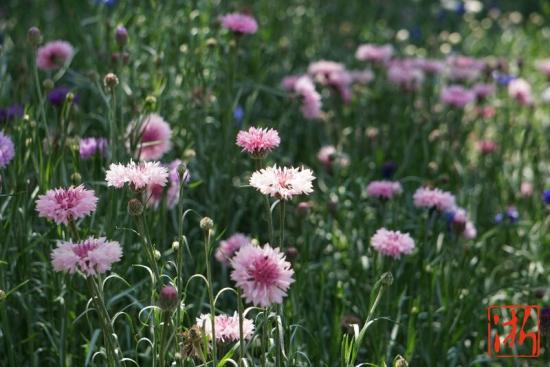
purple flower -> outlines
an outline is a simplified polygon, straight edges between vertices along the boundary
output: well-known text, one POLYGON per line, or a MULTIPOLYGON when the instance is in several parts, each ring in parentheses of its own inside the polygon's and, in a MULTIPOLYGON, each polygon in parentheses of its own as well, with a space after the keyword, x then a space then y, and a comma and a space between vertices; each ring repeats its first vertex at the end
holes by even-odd
POLYGON ((87 137, 80 140, 79 150, 81 159, 85 160, 90 159, 94 154, 98 153, 104 156, 106 153, 108 143, 107 139, 103 138, 87 137))
MULTIPOLYGON (((50 104, 57 107, 62 106, 64 103, 67 95, 71 90, 72 89, 66 86, 60 86, 53 89, 48 93, 47 98, 50 104)), ((74 96, 73 103, 76 103, 75 104, 79 102, 79 96, 80 95, 76 94, 74 96)))
POLYGON ((15 151, 13 142, 10 137, 5 135, 0 131, 0 168, 6 167, 9 163, 15 156, 15 151))
POLYGON ((6 123, 14 120, 18 118, 23 116, 24 112, 24 110, 22 106, 16 104, 11 106, 0 108, 0 123, 6 123))

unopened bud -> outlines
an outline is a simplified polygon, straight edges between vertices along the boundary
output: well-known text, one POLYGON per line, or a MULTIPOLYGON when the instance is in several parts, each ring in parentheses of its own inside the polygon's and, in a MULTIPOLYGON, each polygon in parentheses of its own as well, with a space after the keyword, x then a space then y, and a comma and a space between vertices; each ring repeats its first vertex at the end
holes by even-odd
POLYGON ((172 246, 171 246, 173 251, 176 252, 179 250, 180 244, 178 241, 173 241, 172 246))
POLYGON ((104 85, 106 88, 111 90, 115 88, 119 83, 118 77, 113 73, 108 73, 104 78, 104 85))
POLYGON ((5 291, 0 289, 0 301, 4 301, 7 297, 6 293, 5 291))
POLYGON ((211 230, 213 228, 214 224, 213 220, 212 219, 208 217, 205 217, 201 219, 200 224, 200 228, 205 231, 211 230))
POLYGON ((70 92, 68 92, 65 97, 65 99, 68 104, 72 104, 72 101, 73 103, 75 97, 74 93, 70 92))
POLYGON ((399 355, 395 358, 393 366, 396 367, 408 367, 408 362, 400 355, 399 355))
POLYGON ((53 81, 54 80, 49 79, 45 79, 42 84, 44 89, 48 91, 49 90, 53 89, 55 85, 53 81))
POLYGON ((152 96, 147 96, 145 100, 145 104, 144 106, 145 110, 149 111, 150 112, 155 110, 157 101, 156 97, 152 96))
POLYGON ((142 203, 139 199, 133 198, 128 201, 128 207, 127 205, 128 213, 132 216, 138 216, 142 214, 144 209, 144 207, 142 203))
POLYGON ((161 254, 159 250, 154 250, 154 253, 153 254, 156 261, 160 260, 162 255, 161 254))
POLYGON ((292 246, 289 246, 285 253, 287 259, 292 262, 293 261, 299 256, 299 253, 297 248, 292 246))
POLYGON ((75 186, 80 184, 82 180, 81 176, 78 172, 74 172, 71 176, 71 180, 75 186))
POLYGON ((387 272, 383 274, 380 279, 381 280, 381 284, 385 286, 391 286, 393 282, 393 276, 391 272, 387 272))
POLYGON ((122 47, 127 43, 128 39, 128 34, 127 29, 123 26, 118 26, 115 32, 115 40, 119 47, 122 47))
POLYGON ((208 38, 206 41, 206 43, 207 47, 212 48, 216 46, 217 46, 217 40, 214 38, 208 38))
POLYGON ((27 35, 27 39, 30 44, 35 47, 39 45, 42 41, 42 35, 40 29, 36 27, 32 27, 28 30, 27 35))
POLYGON ((297 207, 297 213, 302 216, 307 216, 309 213, 312 207, 312 206, 311 202, 300 202, 297 207))
POLYGON ((175 287, 168 285, 170 286, 164 286, 161 290, 159 296, 159 306, 162 310, 167 311, 173 311, 177 307, 178 303, 178 293, 175 287))

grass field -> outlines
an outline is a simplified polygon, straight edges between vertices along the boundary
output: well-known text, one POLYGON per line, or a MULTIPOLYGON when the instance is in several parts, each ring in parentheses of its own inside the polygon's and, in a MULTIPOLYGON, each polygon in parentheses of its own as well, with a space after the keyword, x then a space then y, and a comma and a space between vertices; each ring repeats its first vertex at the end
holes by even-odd
POLYGON ((358 1, 286 0, 228 1, 212 0, 136 1, 4 0, 0 8, 0 366, 343 366, 446 366, 550 366, 550 274, 550 145, 550 5, 543 1, 358 1), (518 312, 514 329, 501 324, 514 318, 511 310, 488 310, 489 306, 536 305, 542 308, 518 312), (532 354, 537 344, 541 349, 535 358, 499 358, 499 354, 532 354))

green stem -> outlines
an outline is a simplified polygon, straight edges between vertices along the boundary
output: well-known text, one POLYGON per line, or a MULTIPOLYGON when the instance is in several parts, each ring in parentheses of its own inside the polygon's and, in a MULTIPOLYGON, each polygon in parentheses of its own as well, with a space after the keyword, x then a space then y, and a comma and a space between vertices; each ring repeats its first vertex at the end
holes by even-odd
POLYGON ((237 298, 238 298, 237 302, 238 306, 239 322, 239 346, 240 352, 239 359, 238 363, 239 367, 243 367, 243 359, 245 356, 245 352, 244 329, 244 325, 243 327, 244 319, 244 314, 243 307, 242 296, 240 288, 237 288, 237 298))
POLYGON ((212 279, 209 253, 210 247, 210 231, 208 228, 205 232, 204 249, 205 247, 205 258, 207 274, 208 290, 209 301, 210 309, 210 315, 212 334, 212 341, 211 339, 212 346, 212 350, 213 366, 215 367, 217 364, 217 350, 215 328, 215 309, 214 300, 212 279))

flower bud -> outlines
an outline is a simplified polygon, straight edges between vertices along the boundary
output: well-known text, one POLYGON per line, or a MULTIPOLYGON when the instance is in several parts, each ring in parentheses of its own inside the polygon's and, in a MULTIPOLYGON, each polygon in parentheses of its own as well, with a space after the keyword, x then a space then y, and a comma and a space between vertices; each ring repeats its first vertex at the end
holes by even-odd
POLYGON ((123 26, 118 26, 115 32, 115 40, 119 47, 122 47, 127 43, 128 39, 128 34, 127 29, 123 26))
POLYGON ((156 261, 160 260, 162 255, 161 254, 159 250, 154 250, 154 253, 153 254, 156 261))
POLYGON ((297 207, 297 213, 301 216, 307 216, 311 210, 312 206, 311 202, 300 202, 297 207))
POLYGON ((216 39, 211 37, 206 40, 206 43, 207 47, 212 48, 216 46, 217 46, 217 41, 216 39))
POLYGON ((179 250, 180 245, 179 241, 173 241, 171 246, 173 251, 176 252, 179 250))
POLYGON ((287 260, 291 261, 291 262, 295 260, 299 255, 299 252, 297 248, 292 246, 289 246, 285 252, 285 253, 287 260))
POLYGON ((79 185, 82 181, 81 175, 77 172, 74 172, 71 176, 71 180, 74 185, 79 185))
POLYGON ((205 231, 211 230, 213 228, 214 224, 212 219, 208 217, 203 217, 200 222, 200 228, 205 231))
POLYGON ((74 93, 70 92, 68 92, 65 97, 65 99, 68 104, 72 104, 72 101, 73 103, 75 97, 74 93))
POLYGON ((41 32, 39 28, 33 26, 28 30, 27 35, 27 39, 30 44, 35 47, 39 45, 42 41, 42 36, 41 32))
POLYGON ((387 286, 391 286, 393 282, 393 276, 391 272, 387 272, 383 274, 382 275, 380 279, 382 285, 387 286))
POLYGON ((400 355, 398 355, 395 359, 393 365, 395 367, 408 367, 408 362, 400 355))
POLYGON ((152 96, 146 96, 144 108, 145 110, 150 112, 155 110, 156 108, 157 101, 156 97, 152 96))
POLYGON ((0 302, 5 300, 7 297, 6 292, 4 290, 0 289, 0 302))
POLYGON ((104 85, 107 89, 112 90, 116 87, 119 83, 118 77, 113 73, 108 73, 104 78, 104 85))
POLYGON ((144 207, 142 203, 139 199, 133 198, 128 201, 128 205, 127 207, 129 215, 134 216, 138 216, 142 214, 144 209, 144 207))
POLYGON ((159 297, 159 307, 164 311, 174 311, 178 304, 178 293, 175 287, 169 285, 163 287, 160 292, 159 297))
POLYGON ((54 82, 50 79, 45 79, 42 84, 44 89, 46 90, 50 90, 54 88, 54 82))

